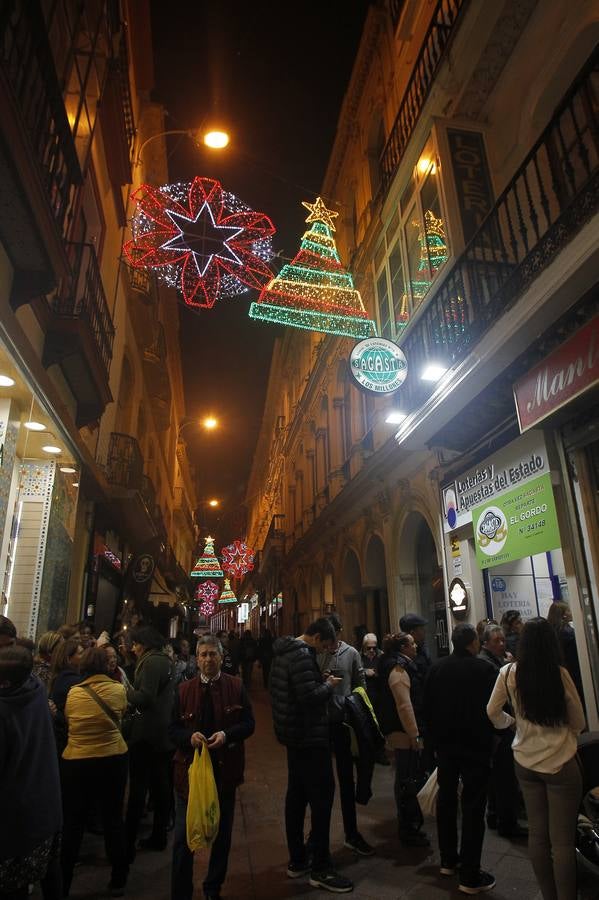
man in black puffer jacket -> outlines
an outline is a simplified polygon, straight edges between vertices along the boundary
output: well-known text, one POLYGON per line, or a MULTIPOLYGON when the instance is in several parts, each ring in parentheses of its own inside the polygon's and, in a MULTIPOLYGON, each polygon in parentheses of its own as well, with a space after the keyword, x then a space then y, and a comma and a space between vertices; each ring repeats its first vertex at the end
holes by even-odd
POLYGON ((292 879, 310 873, 310 885, 336 893, 351 892, 353 884, 332 870, 329 848, 329 830, 334 791, 328 712, 328 701, 340 679, 330 676, 324 681, 316 661, 316 654, 330 649, 336 640, 333 626, 327 618, 321 618, 312 623, 299 638, 287 637, 278 639, 273 646, 274 656, 270 676, 270 686, 275 733, 279 741, 286 746, 288 761, 288 785, 285 808, 286 832, 290 858, 286 874, 292 879), (304 818, 309 803, 312 821, 311 843, 312 861, 310 862, 304 840, 304 818))

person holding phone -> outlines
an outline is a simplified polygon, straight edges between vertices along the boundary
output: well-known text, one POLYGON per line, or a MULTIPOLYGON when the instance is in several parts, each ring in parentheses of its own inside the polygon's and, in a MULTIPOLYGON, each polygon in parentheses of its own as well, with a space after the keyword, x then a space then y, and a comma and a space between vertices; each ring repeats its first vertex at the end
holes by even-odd
POLYGON ((327 618, 319 618, 308 626, 302 635, 282 637, 275 642, 270 681, 274 727, 277 738, 287 749, 288 783, 285 805, 286 832, 290 858, 287 868, 287 877, 294 879, 309 874, 311 885, 333 893, 350 893, 354 884, 334 870, 331 863, 329 844, 330 821, 335 788, 330 745, 329 700, 342 679, 330 674, 323 678, 317 664, 316 653, 329 651, 336 642, 335 630, 327 618), (311 810, 312 829, 311 838, 311 860, 304 839, 305 815, 308 804, 311 810))

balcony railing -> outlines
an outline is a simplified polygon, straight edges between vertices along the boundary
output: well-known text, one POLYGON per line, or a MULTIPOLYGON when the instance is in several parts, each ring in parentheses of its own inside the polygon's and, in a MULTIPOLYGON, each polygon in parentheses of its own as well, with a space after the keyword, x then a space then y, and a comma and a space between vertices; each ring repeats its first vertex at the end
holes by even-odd
MULTIPOLYGON (((401 161, 434 81, 437 71, 455 31, 455 27, 461 12, 469 0, 439 0, 423 42, 403 97, 394 123, 381 158, 381 193, 386 192, 401 161)), ((398 7, 401 13, 401 4, 395 3, 391 7, 398 7)))
POLYGON ((69 255, 74 259, 73 269, 74 273, 73 279, 58 292, 50 301, 50 306, 57 315, 69 318, 78 319, 86 322, 93 336, 98 353, 106 371, 109 372, 114 336, 114 328, 106 299, 94 246, 86 243, 82 244, 69 243, 69 255))
POLYGON ((407 409, 413 409, 425 399, 428 393, 418 374, 427 362, 435 361, 450 367, 462 360, 473 345, 559 253, 591 216, 599 210, 599 46, 556 110, 549 124, 522 163, 476 234, 437 289, 433 284, 430 298, 424 301, 422 311, 400 341, 413 374, 406 382, 403 398, 407 409))
POLYGON ((143 458, 137 440, 128 434, 118 433, 111 433, 105 470, 108 481, 115 486, 130 490, 142 491, 143 485, 143 458))
POLYGON ((127 48, 127 40, 124 28, 121 34, 118 56, 118 66, 121 94, 121 98, 124 120, 126 138, 129 149, 129 154, 131 157, 136 134, 129 76, 129 64, 127 48))
POLYGON ((67 233, 72 213, 75 186, 81 183, 81 172, 55 69, 40 1, 18 2, 9 0, 2 4, 0 14, 0 66, 14 96, 16 110, 20 115, 40 170, 41 177, 53 217, 63 234, 67 233))

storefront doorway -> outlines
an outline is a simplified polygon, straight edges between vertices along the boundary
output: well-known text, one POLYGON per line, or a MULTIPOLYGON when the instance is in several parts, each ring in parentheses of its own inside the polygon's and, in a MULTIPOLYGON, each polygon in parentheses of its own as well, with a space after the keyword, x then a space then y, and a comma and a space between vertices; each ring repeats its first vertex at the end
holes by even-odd
POLYGON ((449 651, 447 617, 442 568, 439 563, 435 541, 429 525, 420 512, 412 511, 405 521, 400 542, 400 578, 402 586, 406 612, 414 612, 427 620, 427 647, 433 658, 446 655, 449 651))

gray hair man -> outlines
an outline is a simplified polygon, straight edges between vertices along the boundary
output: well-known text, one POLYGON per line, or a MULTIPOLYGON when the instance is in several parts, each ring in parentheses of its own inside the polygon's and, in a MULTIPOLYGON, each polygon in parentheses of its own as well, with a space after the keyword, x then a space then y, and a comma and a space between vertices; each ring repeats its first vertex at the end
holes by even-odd
POLYGON ((204 897, 208 900, 219 900, 221 887, 226 875, 232 835, 236 790, 243 781, 244 769, 244 741, 253 734, 255 725, 251 704, 240 679, 222 672, 223 647, 215 635, 205 635, 198 640, 196 651, 198 676, 179 684, 169 734, 176 747, 174 777, 177 798, 172 871, 172 900, 193 900, 193 855, 186 844, 186 818, 189 792, 188 771, 195 751, 210 753, 219 798, 220 812, 219 830, 212 847, 208 869, 203 885, 204 897))

